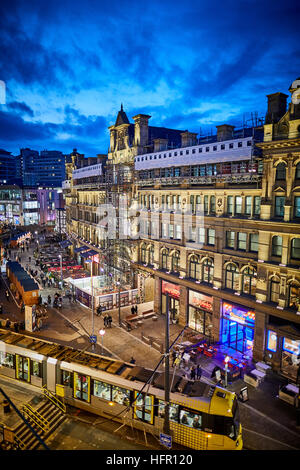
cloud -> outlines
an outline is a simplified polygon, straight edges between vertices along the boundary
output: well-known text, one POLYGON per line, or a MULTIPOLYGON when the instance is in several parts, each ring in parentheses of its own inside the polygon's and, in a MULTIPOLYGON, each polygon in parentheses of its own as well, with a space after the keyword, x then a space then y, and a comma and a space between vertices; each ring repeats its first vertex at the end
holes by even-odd
POLYGON ((26 103, 22 102, 18 102, 14 101, 7 104, 7 108, 10 110, 17 112, 21 114, 26 115, 33 117, 34 115, 33 111, 32 110, 26 103))

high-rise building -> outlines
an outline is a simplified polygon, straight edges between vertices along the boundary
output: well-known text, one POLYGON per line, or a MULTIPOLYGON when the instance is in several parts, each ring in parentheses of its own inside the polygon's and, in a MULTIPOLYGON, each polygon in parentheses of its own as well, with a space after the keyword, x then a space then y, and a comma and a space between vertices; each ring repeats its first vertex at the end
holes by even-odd
POLYGON ((11 152, 8 152, 0 148, 0 184, 4 184, 8 185, 19 184, 21 183, 21 174, 20 157, 12 155, 11 152))
POLYGON ((43 150, 37 159, 36 174, 37 172, 36 181, 36 185, 49 188, 61 188, 62 183, 65 179, 65 157, 61 152, 57 151, 53 151, 43 150))

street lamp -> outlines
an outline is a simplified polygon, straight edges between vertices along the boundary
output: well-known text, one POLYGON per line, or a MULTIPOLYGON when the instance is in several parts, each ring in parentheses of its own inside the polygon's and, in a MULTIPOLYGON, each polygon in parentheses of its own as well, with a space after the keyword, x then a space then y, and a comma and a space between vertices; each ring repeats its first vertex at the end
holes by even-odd
POLYGON ((63 255, 59 254, 60 262, 60 270, 61 286, 61 290, 63 287, 63 279, 62 264, 62 256, 63 255))
POLYGON ((105 334, 105 329, 101 329, 100 328, 99 333, 101 337, 101 353, 103 356, 103 338, 105 334))
POLYGON ((121 285, 120 281, 117 281, 118 289, 118 315, 119 325, 121 328, 121 310, 120 295, 121 285))
POLYGON ((228 357, 227 355, 224 360, 225 362, 225 388, 227 388, 227 377, 228 367, 228 363, 230 359, 229 355, 228 357))

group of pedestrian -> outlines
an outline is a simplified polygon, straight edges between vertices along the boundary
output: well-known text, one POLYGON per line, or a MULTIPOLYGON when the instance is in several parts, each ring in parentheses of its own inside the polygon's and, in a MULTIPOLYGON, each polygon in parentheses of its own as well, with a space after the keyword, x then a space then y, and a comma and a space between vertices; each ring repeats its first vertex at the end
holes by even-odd
POLYGON ((138 307, 139 306, 135 305, 136 306, 132 305, 131 310, 131 314, 133 315, 138 313, 138 307))
POLYGON ((104 323, 105 328, 106 327, 110 327, 111 328, 112 319, 111 315, 105 315, 103 319, 104 323))
POLYGON ((191 367, 190 372, 190 376, 191 380, 195 381, 196 379, 199 380, 201 379, 202 373, 202 369, 199 363, 196 367, 194 366, 191 367))

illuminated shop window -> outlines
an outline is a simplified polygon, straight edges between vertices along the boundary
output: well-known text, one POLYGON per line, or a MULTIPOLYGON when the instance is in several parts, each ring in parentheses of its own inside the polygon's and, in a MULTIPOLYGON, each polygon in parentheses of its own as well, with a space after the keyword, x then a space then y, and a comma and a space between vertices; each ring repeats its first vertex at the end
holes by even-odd
POLYGON ((277 348, 277 333, 271 330, 268 330, 267 341, 267 350, 274 352, 276 352, 277 348))

